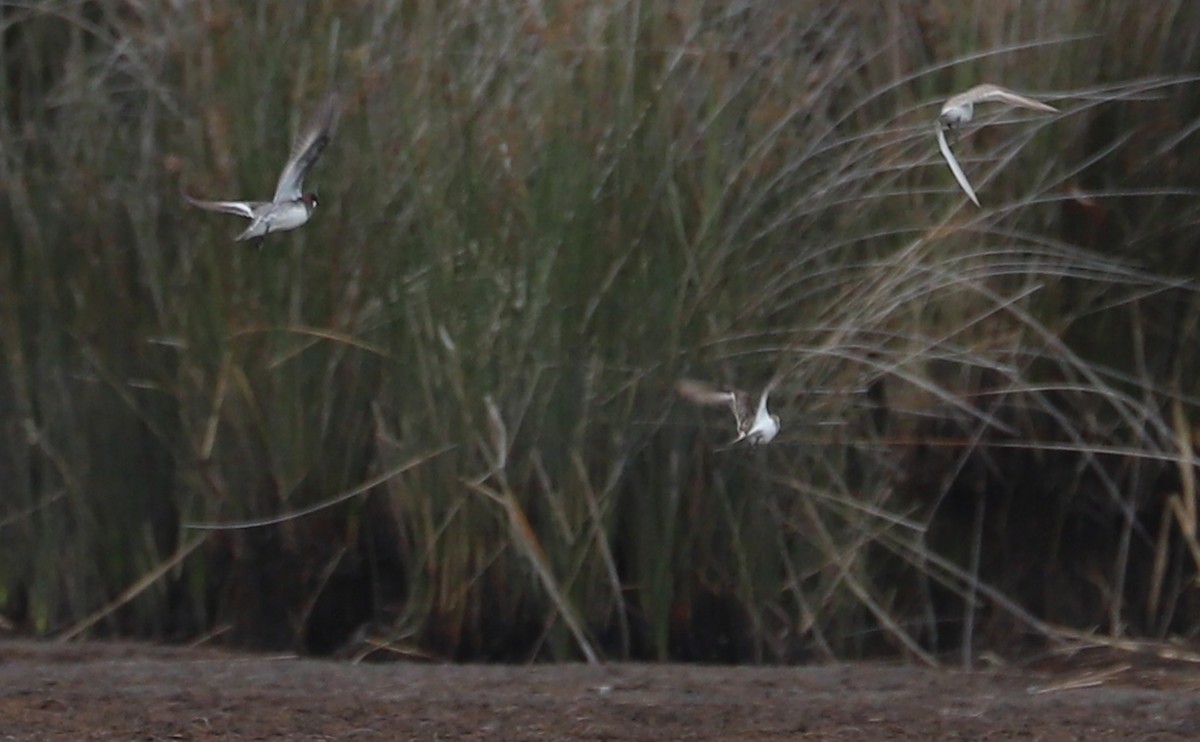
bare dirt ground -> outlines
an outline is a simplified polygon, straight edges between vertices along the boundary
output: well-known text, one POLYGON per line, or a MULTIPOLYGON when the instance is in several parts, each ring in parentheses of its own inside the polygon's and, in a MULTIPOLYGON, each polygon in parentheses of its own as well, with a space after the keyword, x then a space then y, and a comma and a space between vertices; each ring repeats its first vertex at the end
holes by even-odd
POLYGON ((0 739, 468 739, 535 740, 580 739, 824 740, 893 739, 950 740, 1187 740, 1200 739, 1200 665, 1106 652, 1056 661, 1054 669, 1004 669, 969 672, 883 664, 857 664, 766 668, 643 664, 506 666, 410 664, 352 664, 123 643, 62 644, 0 641, 0 739))

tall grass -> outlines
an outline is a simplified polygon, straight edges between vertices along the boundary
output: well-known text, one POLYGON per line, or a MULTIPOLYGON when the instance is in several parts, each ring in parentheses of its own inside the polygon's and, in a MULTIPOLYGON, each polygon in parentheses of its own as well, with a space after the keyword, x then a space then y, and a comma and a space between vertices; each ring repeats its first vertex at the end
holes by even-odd
POLYGON ((1012 650, 1014 636, 1063 640, 1096 625, 1110 639, 1184 636, 1195 625, 1197 548, 1191 438, 1198 397, 1195 372, 1196 104, 1199 16, 1187 2, 1131 11, 1124 3, 817 3, 261 3, 248 12, 224 3, 123 5, 60 1, 3 5, 0 141, 0 358, 0 609, 29 631, 61 636, 133 634, 332 651, 469 658, 663 658, 781 661, 897 653, 935 663, 948 651, 1012 650), (271 237, 261 252, 230 241, 239 224, 185 207, 180 195, 264 198, 303 119, 331 87, 347 93, 341 128, 311 178, 322 204, 303 230, 271 237), (968 205, 938 156, 932 126, 940 99, 981 81, 996 81, 1055 102, 1059 117, 987 112, 955 145, 985 205, 968 205), (718 450, 733 428, 725 414, 687 408, 670 391, 682 375, 756 389, 778 373, 782 438, 763 450, 718 450))

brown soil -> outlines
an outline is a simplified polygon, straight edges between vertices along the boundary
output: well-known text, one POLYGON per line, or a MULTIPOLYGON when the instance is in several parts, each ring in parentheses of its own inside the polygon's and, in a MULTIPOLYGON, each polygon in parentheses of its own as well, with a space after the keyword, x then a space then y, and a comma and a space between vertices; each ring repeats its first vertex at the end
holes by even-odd
POLYGON ((0 641, 0 740, 19 739, 457 739, 538 740, 692 739, 757 740, 861 739, 1200 740, 1200 666, 1154 660, 1137 655, 1100 653, 1034 669, 1003 669, 971 672, 878 664, 767 668, 642 664, 501 666, 410 664, 356 664, 129 644, 58 644, 0 641))

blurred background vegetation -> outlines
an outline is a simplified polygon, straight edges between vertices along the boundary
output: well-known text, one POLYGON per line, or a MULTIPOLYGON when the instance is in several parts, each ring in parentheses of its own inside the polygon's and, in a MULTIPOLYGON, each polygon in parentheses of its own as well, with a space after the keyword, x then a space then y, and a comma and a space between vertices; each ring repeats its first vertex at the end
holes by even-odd
POLYGON ((1193 439, 1200 410, 1196 369, 1200 154, 1200 4, 1054 0, 634 1, 161 2, 0 2, 0 608, 4 630, 60 637, 133 636, 379 658, 537 659, 620 658, 771 662, 891 655, 937 663, 1080 642, 1194 642, 1200 616, 1193 439), (345 93, 341 128, 309 179, 322 201, 311 223, 255 249, 231 241, 244 224, 187 208, 180 195, 261 199, 271 192, 293 135, 331 87, 345 93), (969 205, 938 155, 932 128, 942 99, 981 82, 997 82, 1056 104, 1061 115, 983 109, 954 145, 984 204, 969 205), (688 407, 672 391, 681 376, 758 390, 775 374, 782 436, 763 449, 720 449, 734 434, 727 412, 688 407))

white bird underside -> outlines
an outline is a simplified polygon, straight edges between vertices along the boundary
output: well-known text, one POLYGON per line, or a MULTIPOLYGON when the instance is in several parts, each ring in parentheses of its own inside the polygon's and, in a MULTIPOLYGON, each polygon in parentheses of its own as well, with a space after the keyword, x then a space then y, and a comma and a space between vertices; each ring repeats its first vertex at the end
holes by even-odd
POLYGON ((235 239, 241 241, 265 236, 270 233, 291 230, 303 225, 309 220, 315 199, 311 205, 303 199, 273 204, 269 208, 254 216, 249 227, 235 239))

